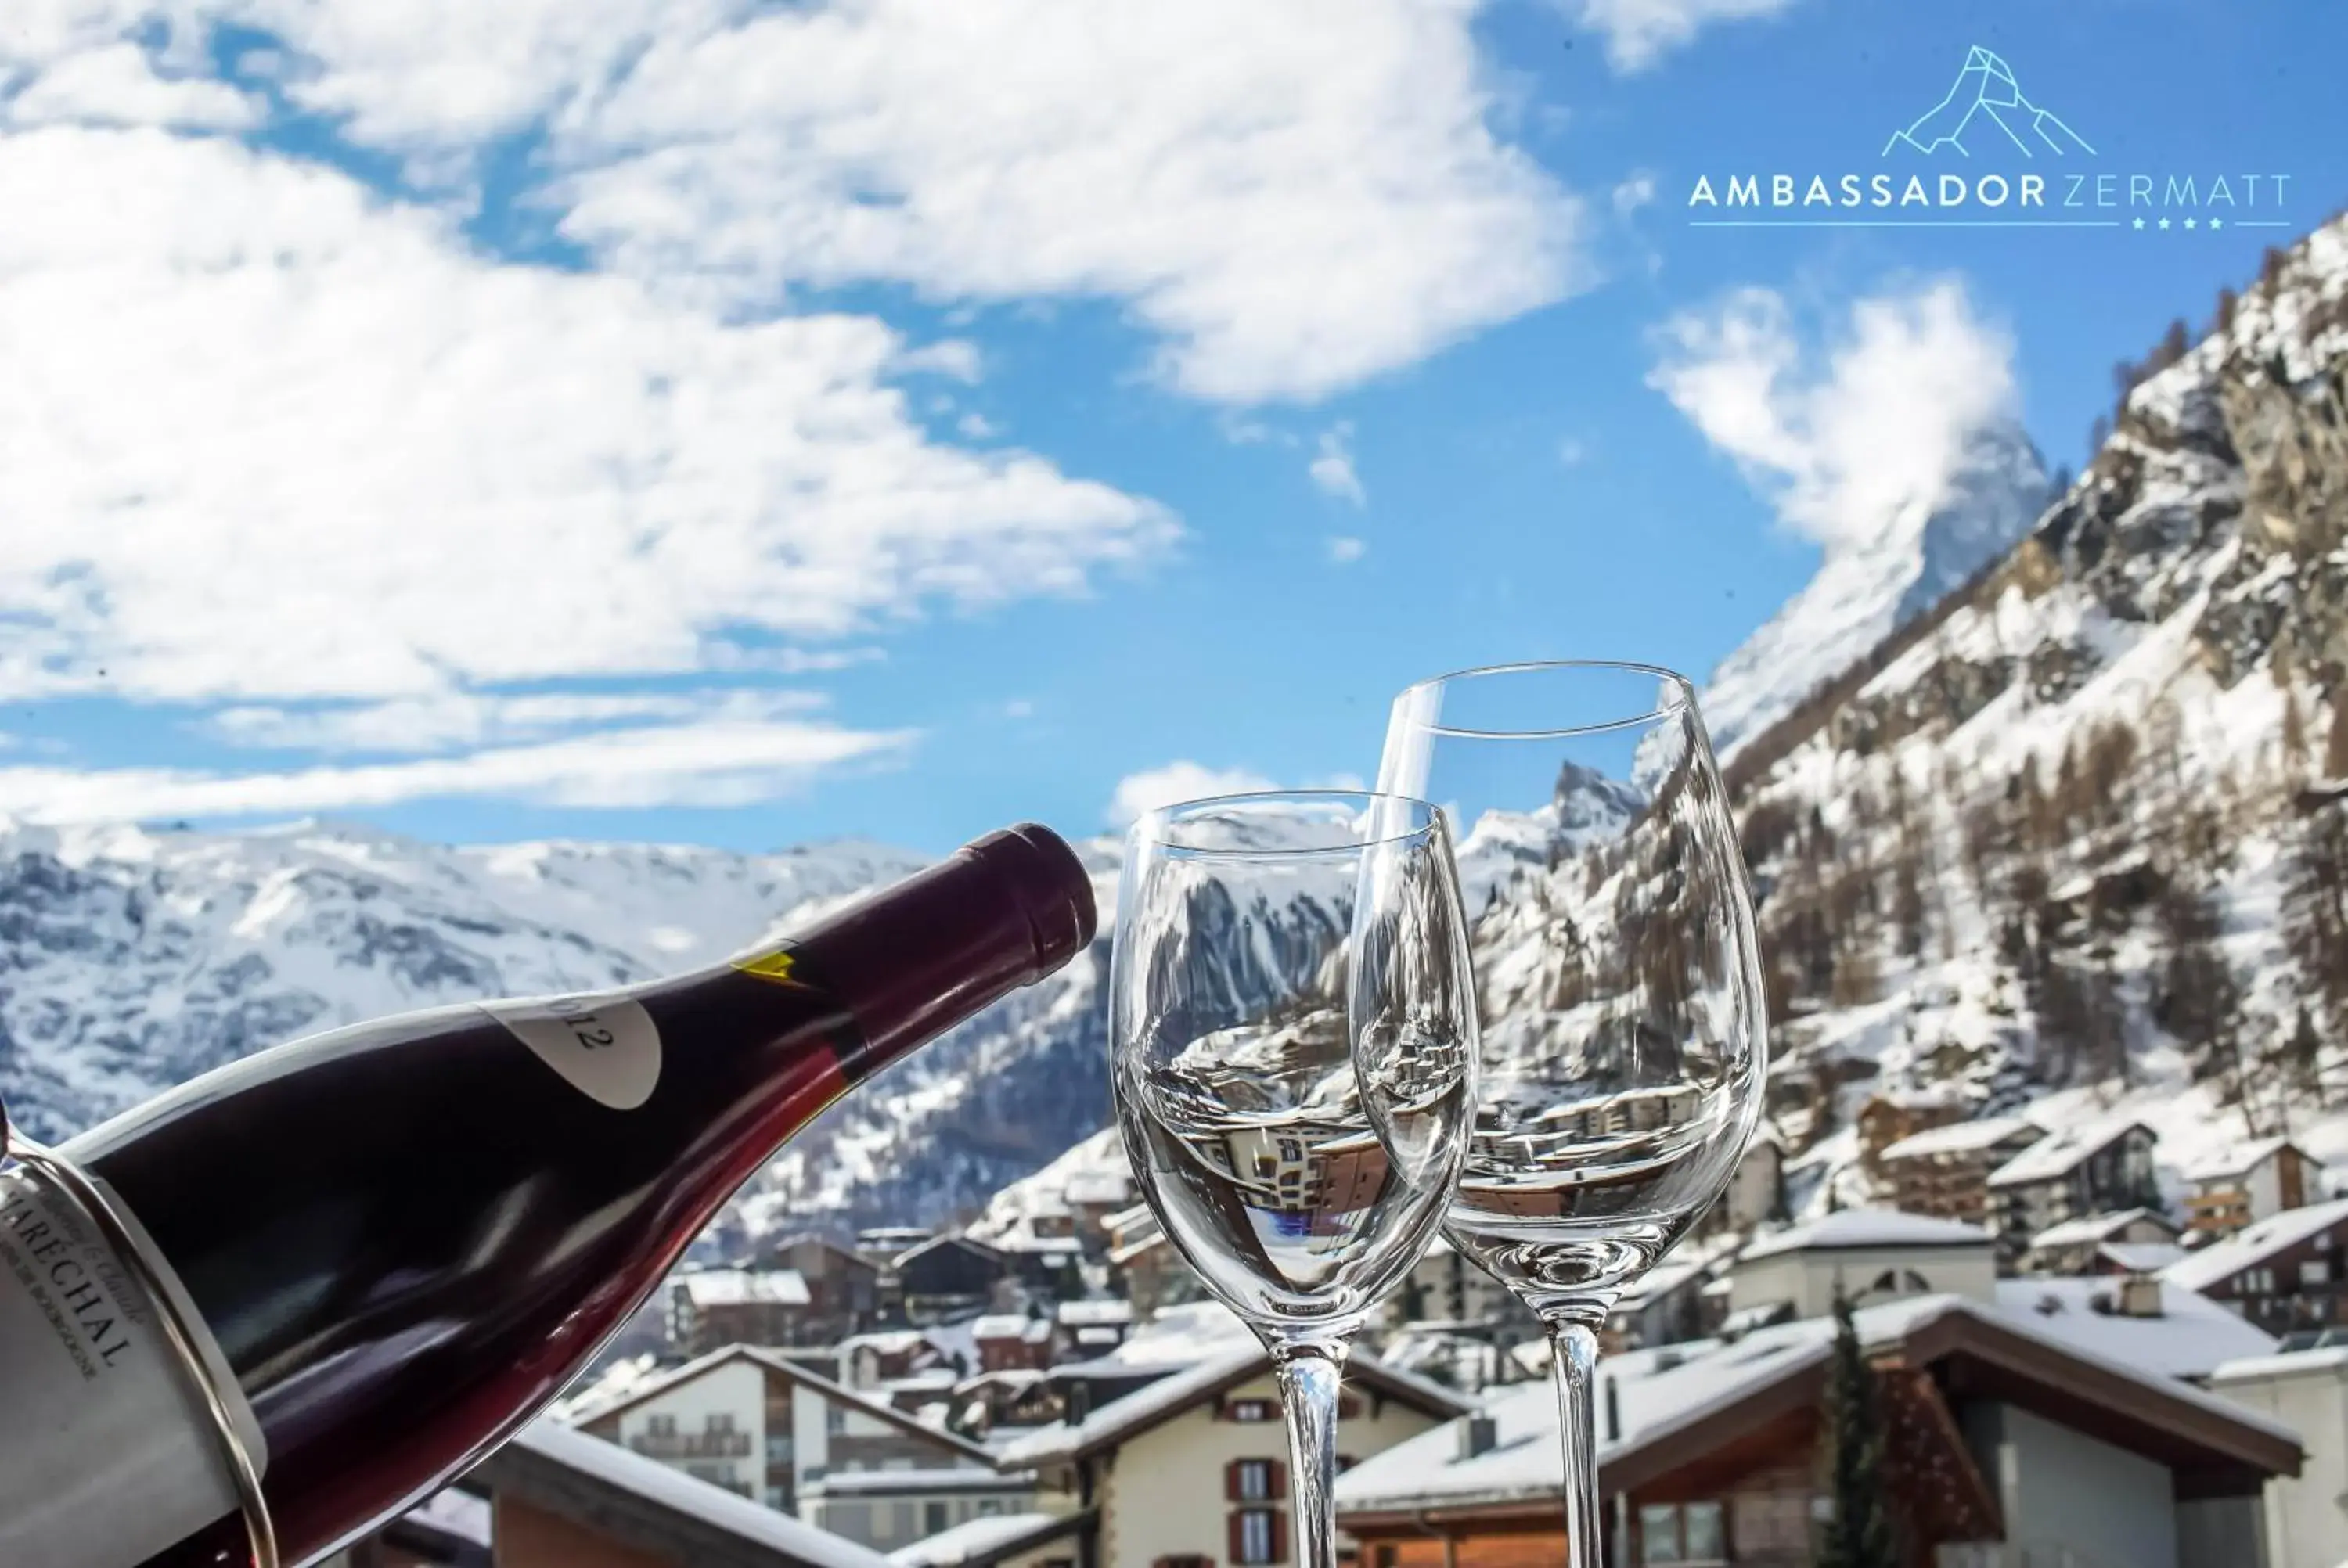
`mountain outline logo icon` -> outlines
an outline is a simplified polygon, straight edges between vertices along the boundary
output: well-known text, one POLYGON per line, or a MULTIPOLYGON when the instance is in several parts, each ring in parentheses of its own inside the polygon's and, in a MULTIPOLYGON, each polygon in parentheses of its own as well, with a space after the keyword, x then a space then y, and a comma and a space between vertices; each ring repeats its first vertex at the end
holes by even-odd
POLYGON ((1892 134, 1882 152, 1886 159, 1901 147, 1930 158, 1950 148, 1967 159, 1975 154, 1965 139, 1970 136, 1985 142, 1984 150, 2008 142, 2025 157, 2034 159, 2045 153, 2063 158, 2077 152, 2096 157, 2096 149, 2051 110, 2039 108, 2022 93, 2011 67, 1994 51, 1977 45, 1970 47, 1963 67, 1946 97, 1908 127, 1892 134))

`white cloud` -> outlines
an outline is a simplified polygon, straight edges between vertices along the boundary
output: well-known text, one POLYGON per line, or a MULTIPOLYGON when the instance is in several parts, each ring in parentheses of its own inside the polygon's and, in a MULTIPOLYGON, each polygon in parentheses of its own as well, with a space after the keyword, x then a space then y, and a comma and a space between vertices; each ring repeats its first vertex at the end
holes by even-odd
POLYGON ((1631 72, 1645 68, 1666 53, 1690 42, 1701 28, 1715 22, 1773 15, 1789 7, 1796 0, 1572 0, 1573 9, 1583 26, 1604 35, 1610 62, 1617 70, 1631 72))
POLYGON ((1748 286, 1714 311, 1681 314, 1662 329, 1662 361, 1649 377, 1707 436, 1772 492, 1786 523, 1829 548, 1867 543, 1900 515, 1941 500, 1969 436, 2013 416, 2017 399, 2012 340, 1976 315, 1961 282, 1950 278, 1857 302, 1821 364, 1803 351, 1787 300, 1772 290, 1748 286))
POLYGON ((1344 565, 1358 561, 1366 554, 1368 547, 1366 541, 1357 537, 1339 535, 1333 535, 1326 539, 1325 546, 1328 558, 1333 564, 1344 565))
POLYGON ((912 743, 911 734, 860 732, 821 723, 716 718, 685 724, 623 728, 535 744, 485 749, 459 756, 251 774, 153 768, 93 770, 27 765, 0 766, 0 815, 46 823, 244 815, 283 815, 373 808, 419 799, 494 795, 571 807, 736 805, 773 797, 802 785, 820 772, 856 763, 880 764, 912 743))
POLYGON ((1569 467, 1577 466, 1586 461, 1589 456, 1588 445, 1579 437, 1566 436, 1560 441, 1558 448, 1558 457, 1560 464, 1569 467))
POLYGON ((685 671, 759 661, 771 639, 819 641, 888 627, 927 608, 1079 591, 1094 569, 1145 559, 1174 532, 1162 509, 1020 453, 978 454, 931 442, 886 379, 905 357, 898 337, 872 319, 828 314, 736 324, 659 298, 632 281, 498 263, 472 252, 435 216, 376 200, 339 174, 211 140, 54 127, 0 138, 0 328, 15 391, 0 395, 0 693, 106 692, 145 700, 428 697, 513 682, 685 671))
POLYGON ((1146 812, 1179 802, 1220 795, 1269 791, 1277 787, 1270 779, 1246 769, 1210 767, 1192 761, 1181 760, 1126 775, 1118 781, 1104 815, 1112 825, 1124 827, 1146 812))
POLYGON ((1616 184, 1612 192, 1612 205, 1618 215, 1627 215, 1653 202, 1657 190, 1656 180, 1651 173, 1640 172, 1616 184))
POLYGON ((211 714, 206 727, 232 744, 269 749, 371 753, 417 753, 483 746, 539 738, 574 728, 645 720, 757 723, 822 709, 826 699, 810 692, 711 691, 665 692, 549 693, 499 695, 450 692, 376 703, 309 706, 238 705, 211 714))
POLYGON ((1317 452, 1307 470, 1316 487, 1358 507, 1366 504, 1366 493, 1359 477, 1350 446, 1352 428, 1349 423, 1341 423, 1319 436, 1317 452))
POLYGON ((1104 14, 1089 0, 853 0, 752 12, 710 0, 419 0, 391 6, 363 0, 60 0, 83 25, 0 46, 36 67, 139 17, 180 17, 175 39, 226 18, 279 36, 290 56, 282 88, 354 142, 404 157, 410 179, 470 200, 484 148, 543 125, 550 180, 530 193, 606 265, 699 303, 771 310, 789 286, 891 280, 944 299, 1089 297, 1118 302, 1160 343, 1159 372, 1186 393, 1220 401, 1313 397, 1420 358, 1458 337, 1551 302, 1586 282, 1577 201, 1486 124, 1490 88, 1472 36, 1473 0, 1201 0, 1104 14))
POLYGON ((263 107, 249 95, 220 81, 160 74, 147 51, 129 42, 113 42, 67 54, 5 104, 5 120, 18 127, 61 121, 117 125, 151 125, 199 129, 236 130, 250 128, 262 118, 263 107))

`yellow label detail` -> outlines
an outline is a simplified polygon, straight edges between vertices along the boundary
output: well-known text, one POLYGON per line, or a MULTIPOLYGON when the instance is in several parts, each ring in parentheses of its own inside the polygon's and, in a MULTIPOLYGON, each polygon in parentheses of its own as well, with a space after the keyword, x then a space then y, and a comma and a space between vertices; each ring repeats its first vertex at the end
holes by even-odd
POLYGON ((803 989, 810 989, 794 974, 794 955, 788 948, 783 948, 736 960, 733 966, 739 971, 780 984, 803 989))

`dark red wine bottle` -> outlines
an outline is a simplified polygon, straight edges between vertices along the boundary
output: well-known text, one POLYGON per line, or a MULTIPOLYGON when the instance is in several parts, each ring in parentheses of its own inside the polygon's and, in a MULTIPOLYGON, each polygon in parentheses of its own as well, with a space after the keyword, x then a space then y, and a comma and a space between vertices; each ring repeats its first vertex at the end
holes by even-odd
MULTIPOLYGON (((461 1472, 555 1398, 650 1293, 726 1200, 791 1136, 853 1085, 1016 987, 1042 979, 1090 943, 1097 921, 1087 874, 1049 830, 1027 825, 994 834, 767 951, 698 974, 592 996, 438 1009, 298 1040, 213 1071, 59 1148, 126 1221, 121 1235, 197 1326, 198 1349, 249 1440, 286 1565, 323 1556, 461 1472)), ((177 1364, 119 1248, 38 1161, 0 1175, 0 1563, 13 1568, 243 1565, 252 1558, 217 1423, 177 1364)))

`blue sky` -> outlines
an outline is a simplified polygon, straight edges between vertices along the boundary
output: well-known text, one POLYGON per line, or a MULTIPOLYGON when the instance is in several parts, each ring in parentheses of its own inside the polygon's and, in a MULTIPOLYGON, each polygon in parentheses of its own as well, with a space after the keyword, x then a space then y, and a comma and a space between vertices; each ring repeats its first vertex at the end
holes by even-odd
POLYGON ((430 838, 663 837, 754 847, 855 835, 933 849, 1023 815, 1089 833, 1168 784, 1370 775, 1392 691, 1428 672, 1513 658, 1622 656, 1704 672, 1868 522, 1882 478, 1929 488, 1960 425, 2017 415, 2054 463, 2080 464, 2112 370, 2348 199, 2335 66, 2348 56, 2348 11, 2290 1, 1514 0, 1184 6, 1110 32, 1084 5, 973 0, 948 17, 906 0, 769 12, 615 0, 500 9, 68 1, 52 24, 0 43, 1 338, 14 364, 0 419, 0 812, 37 820, 357 817, 430 838), (1697 178, 2058 170, 1979 145, 1965 160, 1884 156, 1885 138, 1937 103, 1976 44, 2093 147, 2070 170, 2196 179, 2195 204, 2044 213, 2120 228, 1960 228, 1987 209, 1895 210, 1914 227, 1693 228, 1697 178), (1903 386, 1964 385, 1863 418, 1870 374, 1903 386))

